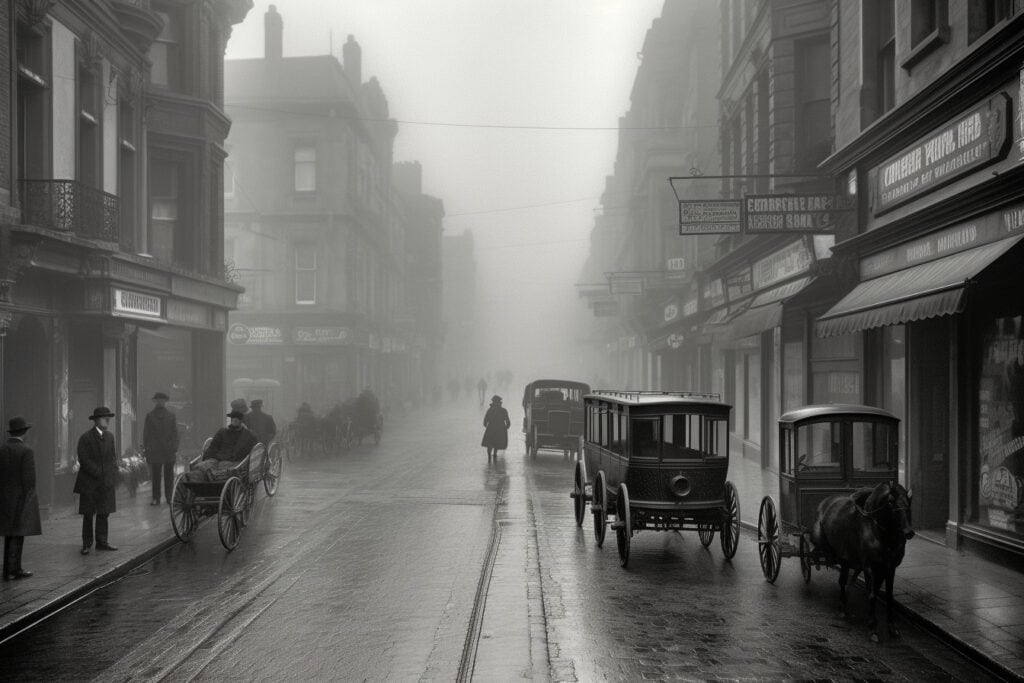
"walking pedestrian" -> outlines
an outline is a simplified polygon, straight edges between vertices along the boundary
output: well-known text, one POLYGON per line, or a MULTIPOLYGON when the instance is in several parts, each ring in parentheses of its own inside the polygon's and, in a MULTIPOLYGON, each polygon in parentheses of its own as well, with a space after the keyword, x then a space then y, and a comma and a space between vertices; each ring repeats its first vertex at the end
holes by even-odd
POLYGON ((262 411, 263 399, 253 399, 250 405, 251 411, 245 415, 243 422, 246 426, 256 437, 258 441, 268 448, 275 437, 277 432, 276 424, 272 416, 262 411))
POLYGON ((490 406, 485 414, 483 422, 485 430, 481 445, 487 449, 488 463, 493 457, 496 463, 498 451, 507 449, 508 441, 508 430, 511 424, 507 410, 502 407, 502 398, 496 395, 492 397, 490 406))
POLYGON ((482 409, 484 404, 485 396, 488 385, 484 377, 480 377, 479 381, 477 383, 477 388, 479 400, 479 404, 482 409))
POLYGON ((116 486, 118 475, 117 456, 114 435, 108 431, 110 420, 115 416, 108 407, 103 406, 95 408, 90 418, 94 426, 80 436, 77 446, 79 469, 73 492, 80 494, 79 512, 83 517, 82 538, 84 543, 80 554, 89 555, 95 537, 97 550, 113 551, 118 549, 108 543, 108 515, 116 511, 116 486))
POLYGON ((161 480, 163 482, 164 497, 167 503, 171 503, 175 463, 179 442, 176 415, 165 407, 169 398, 166 393, 157 391, 152 399, 156 405, 145 417, 143 433, 143 444, 145 451, 145 457, 150 469, 152 489, 151 505, 160 505, 161 480))
POLYGON ((0 446, 0 532, 4 537, 3 580, 28 578, 33 574, 22 567, 22 553, 25 536, 41 535, 41 522, 36 491, 36 477, 33 450, 24 443, 24 436, 31 426, 23 417, 12 417, 9 422, 8 432, 10 436, 6 443, 0 446))

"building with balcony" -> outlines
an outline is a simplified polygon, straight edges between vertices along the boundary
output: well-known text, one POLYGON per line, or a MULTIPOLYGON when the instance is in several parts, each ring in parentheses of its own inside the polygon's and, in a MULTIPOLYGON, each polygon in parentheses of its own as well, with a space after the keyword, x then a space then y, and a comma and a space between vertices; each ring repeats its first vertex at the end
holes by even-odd
POLYGON ((44 505, 70 500, 76 441, 94 407, 107 404, 119 415, 113 427, 122 451, 141 442, 141 416, 151 408, 150 397, 157 389, 169 393, 185 432, 186 449, 224 423, 224 344, 228 313, 241 290, 224 279, 221 191, 223 144, 230 124, 222 108, 222 53, 232 26, 244 19, 251 0, 99 0, 87 3, 58 0, 21 0, 0 5, 0 70, 7 74, 0 86, 0 315, 0 415, 22 414, 34 425, 40 496, 44 505))

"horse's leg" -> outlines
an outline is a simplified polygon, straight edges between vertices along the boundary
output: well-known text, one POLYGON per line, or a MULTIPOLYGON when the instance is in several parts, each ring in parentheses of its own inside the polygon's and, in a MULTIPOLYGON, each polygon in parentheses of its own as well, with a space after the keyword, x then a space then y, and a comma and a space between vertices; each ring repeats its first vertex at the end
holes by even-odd
POLYGON ((841 608, 841 615, 845 617, 847 616, 846 604, 847 602, 846 588, 849 574, 849 568, 845 565, 841 565, 840 568, 839 580, 841 608))
POLYGON ((871 640, 878 643, 877 624, 877 620, 875 615, 876 601, 878 592, 884 577, 884 573, 874 571, 870 568, 865 568, 864 572, 865 578, 865 584, 868 590, 868 626, 871 631, 871 640))
POLYGON ((900 638, 901 635, 894 622, 894 612, 893 585, 894 581, 895 567, 888 567, 886 579, 886 593, 887 621, 890 638, 900 638))

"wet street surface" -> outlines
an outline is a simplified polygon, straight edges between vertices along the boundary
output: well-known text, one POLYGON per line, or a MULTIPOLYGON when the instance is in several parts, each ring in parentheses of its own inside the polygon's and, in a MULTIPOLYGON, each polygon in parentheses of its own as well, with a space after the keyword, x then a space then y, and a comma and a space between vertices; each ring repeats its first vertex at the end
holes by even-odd
MULTIPOLYGON (((503 607, 499 594, 517 579, 507 563, 521 542, 521 578, 538 607, 528 618, 543 646, 532 650, 543 666, 521 673, 534 679, 577 680, 705 679, 714 677, 916 680, 989 680, 987 675, 937 641, 900 619, 901 639, 870 643, 862 590, 851 590, 852 618, 839 616, 837 573, 820 570, 805 587, 795 559, 785 560, 776 585, 763 581, 753 534, 743 531, 734 561, 724 561, 718 539, 705 551, 694 533, 643 532, 634 537, 628 570, 620 568, 613 534, 597 549, 589 516, 581 529, 575 526, 569 495, 573 464, 555 452, 542 452, 535 461, 524 458, 521 434, 513 426, 509 449, 496 465, 488 465, 480 442, 480 414, 474 402, 428 408, 387 425, 382 444, 319 460, 288 463, 276 498, 258 494, 255 512, 234 553, 224 552, 214 523, 205 523, 190 544, 180 544, 0 647, 0 676, 5 680, 454 680, 463 676, 487 680, 501 649, 487 646, 503 607), (495 550, 493 529, 506 523, 501 553, 495 550), (484 586, 491 598, 480 601, 477 587, 484 586)), ((509 406, 514 426, 521 420, 518 407, 509 406)), ((757 511, 743 510, 748 521, 757 511)))

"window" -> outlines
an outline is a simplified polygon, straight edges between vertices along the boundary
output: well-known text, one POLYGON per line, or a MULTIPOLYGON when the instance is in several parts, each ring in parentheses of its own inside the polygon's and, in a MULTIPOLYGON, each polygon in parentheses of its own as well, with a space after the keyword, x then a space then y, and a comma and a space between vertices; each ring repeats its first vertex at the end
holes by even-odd
POLYGON ((877 86, 877 108, 880 114, 887 112, 895 106, 895 8, 893 0, 882 0, 879 4, 878 23, 878 37, 877 70, 876 82, 877 86))
POLYGON ((706 457, 727 457, 729 445, 728 421, 723 419, 706 419, 704 426, 704 445, 703 450, 706 457))
POLYGON ((911 46, 916 47, 926 38, 939 28, 939 10, 937 6, 945 3, 940 0, 912 0, 911 11, 911 46))
POLYGON ((16 57, 18 81, 17 95, 18 117, 18 163, 17 170, 19 179, 48 179, 50 175, 50 103, 51 81, 49 35, 40 24, 31 28, 19 24, 18 29, 16 57))
POLYGON ((309 146, 301 146, 294 149, 294 186, 295 192, 312 192, 316 190, 316 151, 315 147, 309 146))
POLYGON ((156 259, 165 263, 175 263, 175 242, 181 239, 179 235, 179 218, 181 183, 180 174, 180 165, 172 161, 154 160, 151 166, 150 179, 150 219, 148 241, 148 251, 156 259))
POLYGON ((663 415, 662 437, 662 458, 667 459, 674 459, 701 458, 706 456, 701 450, 701 416, 693 414, 687 415, 663 415))
POLYGON ((855 473, 860 472, 876 473, 889 471, 894 469, 894 455, 893 451, 896 443, 891 425, 873 422, 853 422, 852 427, 852 466, 855 473))
POLYGON ((155 8, 157 13, 163 21, 163 29, 149 49, 149 58, 152 63, 151 74, 151 83, 155 85, 173 90, 180 90, 182 86, 182 20, 180 12, 167 7, 155 8))
POLYGON ((295 245, 295 300, 296 304, 308 305, 316 303, 316 281, 317 257, 315 245, 306 243, 295 245))
POLYGON ((660 455, 660 434, 661 420, 657 418, 645 418, 641 419, 633 419, 630 427, 633 444, 632 453, 633 457, 648 459, 658 459, 660 455))
POLYGON ((627 422, 625 416, 617 411, 608 413, 611 425, 611 436, 610 449, 615 453, 619 455, 626 455, 626 426, 627 422))
POLYGON ((968 0, 968 42, 972 43, 998 24, 1010 18, 1013 14, 1013 0, 968 0))
POLYGON ((837 422, 820 422, 802 426, 796 430, 797 458, 797 466, 799 472, 812 472, 835 473, 839 471, 841 462, 841 424, 837 422))
POLYGON ((135 241, 136 217, 137 168, 136 149, 136 129, 135 110, 131 100, 122 97, 119 102, 118 109, 119 146, 120 148, 118 189, 120 213, 121 244, 126 247, 132 247, 135 241))
POLYGON ((894 107, 895 101, 895 0, 862 0, 862 61, 861 126, 865 128, 894 107))
POLYGON ((797 167, 806 170, 813 169, 831 153, 832 142, 831 93, 831 50, 829 36, 823 36, 797 43, 796 84, 797 112, 796 131, 797 141, 797 167))
POLYGON ((91 187, 102 188, 102 67, 100 63, 80 61, 77 72, 78 126, 78 180, 91 187))

